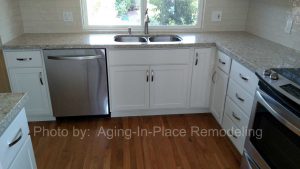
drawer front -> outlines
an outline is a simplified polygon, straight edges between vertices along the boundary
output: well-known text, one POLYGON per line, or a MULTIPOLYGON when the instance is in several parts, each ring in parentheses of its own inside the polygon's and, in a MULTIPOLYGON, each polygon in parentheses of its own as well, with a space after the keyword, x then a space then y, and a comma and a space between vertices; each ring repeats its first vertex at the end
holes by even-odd
POLYGON ((248 69, 237 62, 235 61, 233 61, 231 69, 230 77, 240 84, 244 89, 252 95, 254 96, 256 88, 258 83, 258 79, 255 74, 248 69))
POLYGON ((4 169, 8 167, 16 156, 17 154, 20 150, 25 141, 28 136, 29 132, 29 129, 25 113, 25 109, 22 109, 21 111, 6 130, 0 138, 0 148, 1 146, 0 153, 0 163, 3 167, 4 169))
POLYGON ((249 116, 248 118, 245 113, 228 97, 227 96, 226 100, 224 113, 240 128, 247 128, 249 120, 249 116))
POLYGON ((247 92, 246 92, 244 88, 243 88, 231 79, 230 80, 227 94, 233 101, 233 102, 245 112, 247 116, 251 116, 250 115, 252 108, 254 97, 252 96, 247 92))
POLYGON ((243 153, 244 145, 246 136, 243 132, 243 130, 239 129, 226 114, 223 119, 223 127, 226 131, 228 136, 234 145, 241 154, 243 153))
POLYGON ((42 67, 42 56, 40 51, 8 51, 4 52, 6 64, 8 68, 15 67, 42 67))
POLYGON ((217 62, 216 62, 218 67, 226 73, 229 74, 231 65, 231 58, 224 53, 220 51, 218 51, 217 54, 217 62))
POLYGON ((109 64, 112 65, 151 65, 170 64, 190 64, 191 58, 191 52, 193 52, 189 49, 173 49, 171 50, 116 50, 108 51, 108 56, 109 64))

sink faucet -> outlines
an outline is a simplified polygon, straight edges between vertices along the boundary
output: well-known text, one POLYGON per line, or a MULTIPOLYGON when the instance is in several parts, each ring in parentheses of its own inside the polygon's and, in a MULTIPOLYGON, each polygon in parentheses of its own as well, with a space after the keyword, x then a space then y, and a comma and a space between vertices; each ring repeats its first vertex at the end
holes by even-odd
POLYGON ((148 14, 148 7, 145 12, 144 23, 144 34, 149 34, 149 30, 148 25, 150 21, 148 14))

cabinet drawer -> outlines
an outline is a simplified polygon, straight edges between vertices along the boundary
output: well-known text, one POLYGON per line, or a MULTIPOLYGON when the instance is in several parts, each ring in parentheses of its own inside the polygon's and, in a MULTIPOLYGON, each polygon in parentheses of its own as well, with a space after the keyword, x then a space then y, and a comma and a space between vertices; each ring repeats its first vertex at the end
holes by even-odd
POLYGON ((189 64, 191 59, 191 50, 189 49, 172 49, 170 50, 116 50, 108 51, 109 64, 112 65, 146 65, 177 64, 189 64))
POLYGON ((240 84, 244 89, 252 95, 254 96, 255 91, 258 83, 258 79, 255 74, 248 69, 237 62, 235 61, 233 61, 231 69, 231 72, 230 77, 240 84))
POLYGON ((220 51, 218 51, 217 54, 217 62, 216 62, 218 67, 226 73, 229 74, 230 69, 231 65, 231 58, 224 53, 220 51))
POLYGON ((42 67, 42 59, 41 52, 39 51, 7 51, 5 52, 4 52, 6 64, 8 68, 15 67, 42 67))
POLYGON ((234 145, 241 154, 243 153, 245 139, 247 134, 243 133, 243 130, 239 129, 232 121, 226 114, 223 119, 223 127, 226 131, 228 135, 228 136, 234 145))
POLYGON ((237 105, 245 112, 247 116, 251 116, 250 115, 252 108, 254 97, 250 95, 250 94, 246 92, 244 88, 243 88, 231 79, 230 80, 227 94, 233 101, 237 105))
POLYGON ((228 97, 226 99, 225 109, 224 113, 240 128, 246 128, 248 125, 249 119, 241 109, 228 97))
POLYGON ((28 136, 29 132, 29 129, 25 113, 25 109, 22 109, 21 111, 6 130, 0 138, 0 148, 1 146, 0 153, 0 164, 2 164, 3 168, 8 168, 8 167, 15 157, 20 150, 23 144, 28 136))

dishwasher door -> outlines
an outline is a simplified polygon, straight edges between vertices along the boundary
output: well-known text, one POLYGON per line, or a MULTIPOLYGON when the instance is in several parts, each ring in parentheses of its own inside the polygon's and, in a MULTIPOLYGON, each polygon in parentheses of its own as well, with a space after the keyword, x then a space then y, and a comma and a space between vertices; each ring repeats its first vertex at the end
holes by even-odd
POLYGON ((69 49, 65 50, 44 50, 45 63, 49 87, 54 116, 58 117, 73 116, 102 115, 109 115, 109 101, 108 96, 107 71, 105 49, 69 49))

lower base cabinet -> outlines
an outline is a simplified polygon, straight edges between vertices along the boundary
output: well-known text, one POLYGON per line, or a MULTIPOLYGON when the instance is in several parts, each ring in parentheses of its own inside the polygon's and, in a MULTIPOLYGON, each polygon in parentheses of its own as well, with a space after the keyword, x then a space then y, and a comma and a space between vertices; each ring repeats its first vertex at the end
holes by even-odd
POLYGON ((37 168, 33 151, 33 149, 30 136, 28 135, 26 140, 21 149, 12 163, 9 168, 10 169, 35 169, 37 168))

